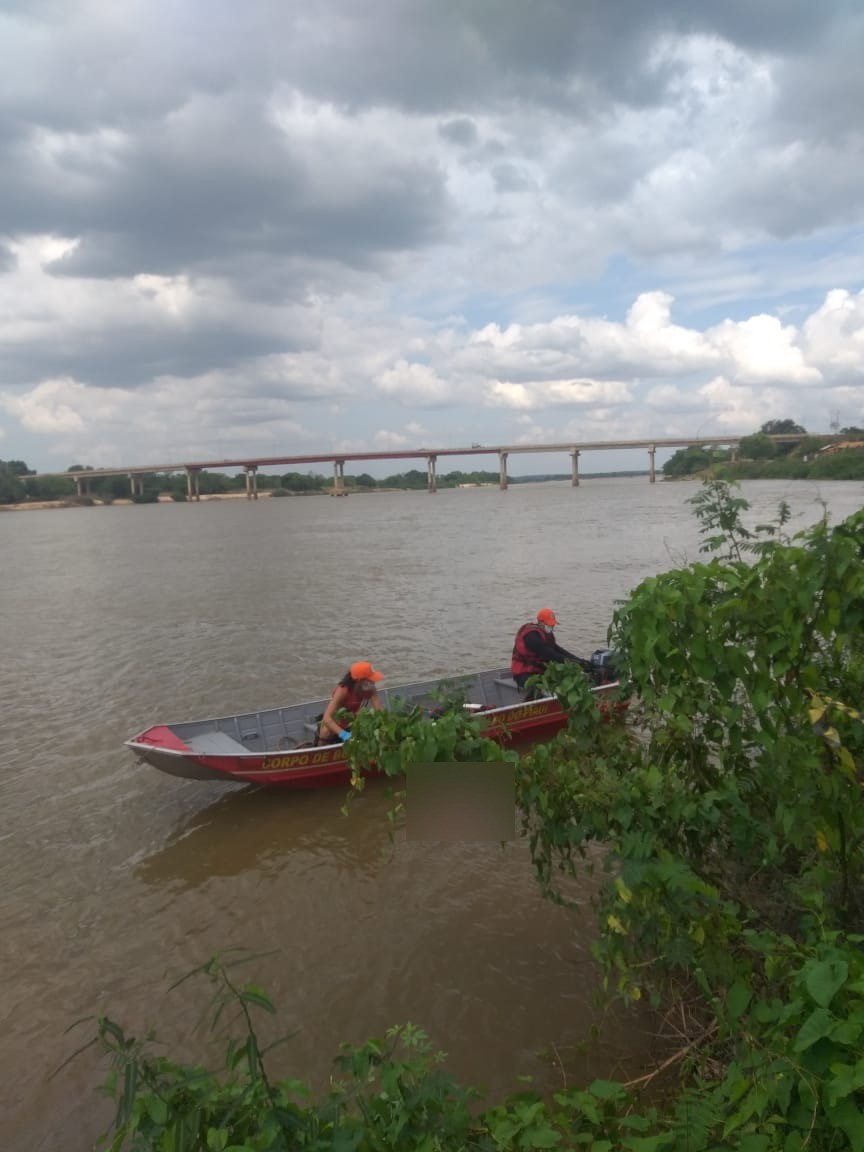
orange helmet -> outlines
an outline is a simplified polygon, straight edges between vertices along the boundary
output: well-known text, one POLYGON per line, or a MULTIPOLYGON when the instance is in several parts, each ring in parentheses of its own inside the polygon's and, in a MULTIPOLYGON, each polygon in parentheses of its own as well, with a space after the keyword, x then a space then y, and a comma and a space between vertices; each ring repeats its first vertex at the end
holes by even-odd
POLYGON ((554 612, 549 608, 542 608, 537 614, 537 621, 550 627, 554 627, 558 624, 558 620, 554 612))
POLYGON ((384 678, 381 672, 374 670, 371 663, 367 661, 360 661, 351 665, 349 671, 353 680, 357 681, 368 680, 376 683, 384 678))

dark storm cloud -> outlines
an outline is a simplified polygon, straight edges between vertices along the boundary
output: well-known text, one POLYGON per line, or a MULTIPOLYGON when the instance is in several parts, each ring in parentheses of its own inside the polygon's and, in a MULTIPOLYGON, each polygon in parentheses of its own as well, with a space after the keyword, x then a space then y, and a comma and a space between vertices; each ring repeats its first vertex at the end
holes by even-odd
POLYGON ((474 121, 468 117, 460 117, 441 124, 438 129, 439 135, 451 143, 467 148, 475 145, 479 139, 478 129, 474 121))
POLYGON ((359 8, 352 0, 338 0, 310 11, 304 36, 286 51, 307 92, 359 102, 378 101, 435 111, 458 108, 468 103, 481 108, 508 98, 558 107, 588 107, 604 92, 607 98, 639 104, 659 100, 675 71, 659 66, 651 54, 659 36, 694 33, 719 36, 743 48, 769 52, 809 46, 844 8, 842 1, 816 5, 807 0, 726 0, 712 4, 682 0, 648 3, 643 0, 539 0, 531 5, 515 0, 386 0, 359 8))
MULTIPOLYGON (((728 0, 710 5, 683 0, 648 5, 642 0, 542 0, 530 6, 513 0, 385 0, 366 6, 343 0, 310 7, 270 0, 241 6, 229 0, 192 0, 183 6, 145 5, 127 23, 55 3, 6 5, 11 94, 0 127, 0 169, 6 173, 0 227, 12 235, 46 231, 82 237, 82 244, 58 272, 96 276, 234 267, 234 261, 319 259, 372 268, 381 257, 447 239, 450 211, 443 174, 431 161, 392 151, 356 122, 365 161, 360 165, 342 156, 343 141, 323 141, 317 156, 301 151, 269 119, 266 99, 284 86, 356 113, 374 106, 455 114, 437 128, 442 138, 470 149, 481 139, 475 119, 462 113, 467 106, 476 112, 539 105, 590 118, 602 114, 611 100, 647 105, 661 100, 680 66, 658 63, 654 48, 663 34, 698 32, 764 51, 802 50, 831 35, 840 6, 799 0, 728 0), (43 129, 79 134, 52 144, 44 139, 43 129)), ((810 72, 817 108, 833 109, 833 124, 852 123, 858 111, 840 101, 826 66, 820 85, 810 72)), ((504 157, 492 176, 500 192, 526 185, 527 178, 504 157)), ((862 75, 855 52, 848 53, 848 76, 862 75)), ((793 61, 787 99, 795 106, 793 61)), ((782 127, 783 107, 774 110, 774 123, 782 127)))
POLYGON ((858 165, 863 138, 860 110, 864 105, 864 9, 859 8, 855 18, 846 22, 842 27, 832 28, 825 39, 825 50, 819 53, 796 54, 777 64, 779 97, 770 111, 766 131, 780 137, 805 139, 809 144, 826 144, 840 148, 850 147, 859 149, 858 165))
POLYGON ((94 123, 130 129, 160 117, 194 93, 265 92, 284 81, 315 97, 357 107, 380 104, 461 115, 466 106, 490 108, 505 100, 581 109, 612 99, 638 103, 660 100, 674 71, 658 65, 651 52, 660 35, 694 32, 722 37, 744 48, 773 52, 811 47, 846 7, 842 1, 815 4, 807 0, 725 0, 711 4, 682 0, 648 3, 643 0, 537 0, 383 0, 367 5, 341 0, 314 5, 265 0, 238 6, 233 0, 195 0, 173 7, 155 0, 126 19, 106 20, 99 10, 76 9, 69 5, 8 5, 7 41, 23 55, 20 66, 28 71, 27 82, 14 86, 11 107, 22 120, 66 130, 94 123))
POLYGON ((56 333, 53 338, 20 347, 0 348, 0 377, 6 386, 22 385, 37 379, 69 376, 102 387, 136 388, 162 375, 197 376, 216 369, 229 371, 249 359, 268 354, 296 351, 302 346, 302 340, 283 332, 267 332, 213 318, 173 331, 169 325, 119 324, 107 332, 100 330, 89 333, 73 330, 56 333))
POLYGON ((168 274, 191 269, 232 272, 236 257, 258 254, 273 261, 303 258, 337 259, 347 265, 370 266, 383 254, 422 246, 447 232, 447 203, 442 173, 431 165, 372 152, 361 166, 339 153, 337 144, 311 155, 268 121, 261 106, 239 101, 209 101, 203 111, 128 140, 77 140, 57 147, 50 156, 27 149, 19 138, 6 166, 9 176, 4 200, 3 223, 10 233, 54 232, 82 237, 78 250, 55 269, 65 275, 118 276, 147 272, 168 274))

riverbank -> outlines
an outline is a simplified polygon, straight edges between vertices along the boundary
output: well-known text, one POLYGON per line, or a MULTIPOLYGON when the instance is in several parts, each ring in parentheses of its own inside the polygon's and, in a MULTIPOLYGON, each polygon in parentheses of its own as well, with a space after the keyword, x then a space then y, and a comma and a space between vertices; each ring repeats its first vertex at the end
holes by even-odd
MULTIPOLYGON (((106 501, 93 498, 89 500, 78 500, 73 498, 45 501, 24 501, 19 503, 0 505, 0 512, 33 511, 62 508, 86 508, 116 506, 135 506, 136 502, 128 498, 118 498, 111 501, 106 501)), ((232 500, 247 500, 246 491, 229 493, 207 494, 200 497, 201 502, 232 500)), ((179 503, 167 494, 161 494, 156 502, 162 504, 179 503)), ((273 494, 269 491, 259 491, 259 498, 270 498, 273 494)), ((323 493, 313 493, 318 496, 323 493)))
MULTIPOLYGON (((119 498, 107 501, 96 498, 77 499, 71 497, 61 499, 41 501, 24 501, 13 504, 0 504, 0 513, 66 508, 87 508, 117 506, 135 506, 139 503, 129 498, 119 498)), ((330 488, 323 490, 300 492, 276 491, 268 489, 259 489, 257 499, 322 497, 338 495, 330 488)), ((337 494, 344 496, 373 495, 425 491, 417 488, 352 488, 337 494)), ((222 493, 201 494, 199 502, 248 500, 246 490, 222 493)), ((185 503, 190 501, 175 501, 169 493, 162 493, 155 502, 161 504, 185 503)), ((497 484, 475 486, 497 488, 497 484)), ((454 490, 467 486, 459 485, 454 490)))

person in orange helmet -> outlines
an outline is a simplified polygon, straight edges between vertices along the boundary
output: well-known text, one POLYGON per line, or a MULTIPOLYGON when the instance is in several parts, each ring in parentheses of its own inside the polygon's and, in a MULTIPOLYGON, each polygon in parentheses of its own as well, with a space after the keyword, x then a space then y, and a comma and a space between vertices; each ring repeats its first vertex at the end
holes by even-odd
POLYGON ((581 659, 560 646, 555 640, 554 629, 559 621, 553 610, 549 608, 542 608, 537 614, 536 619, 521 626, 516 635, 511 660, 511 675, 521 690, 530 677, 541 674, 549 664, 570 661, 578 663, 585 670, 590 670, 590 663, 581 659))
POLYGON ((343 726, 335 716, 341 710, 355 716, 364 705, 380 710, 383 706, 376 685, 383 679, 383 674, 373 668, 369 661, 358 661, 353 664, 337 685, 322 717, 318 733, 317 744, 332 744, 338 741, 346 742, 350 737, 350 727, 343 726))

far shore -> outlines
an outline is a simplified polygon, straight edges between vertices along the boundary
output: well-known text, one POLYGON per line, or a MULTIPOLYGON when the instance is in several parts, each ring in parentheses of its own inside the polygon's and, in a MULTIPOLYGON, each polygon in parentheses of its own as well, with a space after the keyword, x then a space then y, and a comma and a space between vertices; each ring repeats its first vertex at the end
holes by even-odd
MULTIPOLYGON (((65 508, 84 508, 118 506, 135 506, 135 501, 128 498, 117 498, 107 502, 94 497, 91 503, 83 503, 73 497, 44 501, 26 501, 10 504, 0 504, 0 513, 65 508)), ((248 499, 245 491, 224 493, 201 494, 200 502, 242 500, 248 499)), ((425 491, 421 489, 399 488, 352 489, 341 492, 341 495, 358 495, 381 494, 390 492, 425 491)), ((319 491, 305 492, 290 492, 285 496, 277 499, 335 495, 331 489, 319 491)), ((176 501, 168 494, 162 493, 155 502, 162 504, 194 503, 199 501, 176 501)), ((257 499, 273 499, 273 493, 269 490, 259 490, 257 499)))
MULTIPOLYGON (((74 498, 65 498, 47 501, 24 501, 14 504, 0 504, 0 512, 38 510, 62 508, 83 508, 117 506, 134 506, 135 502, 128 498, 117 498, 107 502, 94 497, 91 504, 82 503, 74 498)), ((199 502, 244 499, 248 499, 245 492, 238 492, 211 494, 202 494, 199 502)), ((161 494, 156 502, 162 504, 184 503, 184 501, 175 501, 169 494, 161 494)), ((258 498, 270 498, 272 494, 270 491, 259 491, 258 498)), ((309 493, 313 495, 319 495, 324 493, 309 493)))
MULTIPOLYGON (((0 504, 0 513, 44 510, 49 509, 105 507, 114 506, 135 506, 136 502, 129 498, 118 498, 108 501, 93 497, 90 503, 81 502, 73 496, 51 500, 0 504)), ((353 487, 337 493, 331 488, 316 491, 298 492, 287 492, 275 498, 300 498, 312 496, 342 496, 371 495, 388 493, 425 492, 426 488, 398 487, 378 488, 353 487)), ((199 502, 249 500, 245 490, 222 493, 200 494, 199 502)), ((711 474, 702 472, 678 476, 657 476, 657 483, 701 482, 711 474)), ((459 484, 452 490, 461 490, 477 488, 499 488, 498 482, 486 482, 481 484, 459 484)), ((199 501, 175 501, 169 493, 161 493, 156 502, 160 504, 191 503, 199 501)), ((531 481, 517 481, 514 483, 565 483, 565 477, 550 480, 545 478, 531 481)), ((258 489, 257 499, 274 499, 273 490, 258 489)), ((643 478, 647 473, 638 472, 619 475, 628 478, 643 478)), ((785 477, 792 482, 798 479, 807 480, 806 477, 785 477)), ((583 481, 602 477, 582 476, 583 481)), ((820 477, 820 480, 830 480, 834 477, 820 477)), ((757 479, 772 479, 769 475, 757 479)))

